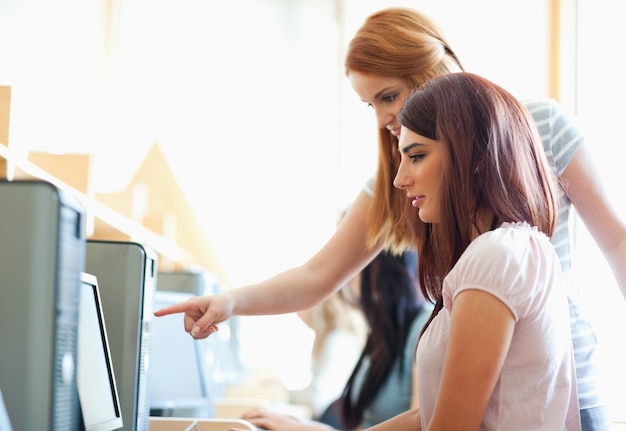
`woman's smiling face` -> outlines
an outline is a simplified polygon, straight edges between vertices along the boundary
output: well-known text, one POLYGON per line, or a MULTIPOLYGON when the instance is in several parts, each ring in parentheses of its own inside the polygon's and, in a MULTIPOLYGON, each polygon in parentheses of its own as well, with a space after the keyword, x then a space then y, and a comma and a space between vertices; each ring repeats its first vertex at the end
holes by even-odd
POLYGON ((361 100, 374 109, 377 120, 377 126, 381 129, 386 129, 395 136, 398 137, 400 133, 400 125, 397 119, 397 115, 401 108, 404 102, 411 92, 411 88, 402 79, 389 77, 384 77, 353 71, 349 73, 349 79, 354 90, 361 100))

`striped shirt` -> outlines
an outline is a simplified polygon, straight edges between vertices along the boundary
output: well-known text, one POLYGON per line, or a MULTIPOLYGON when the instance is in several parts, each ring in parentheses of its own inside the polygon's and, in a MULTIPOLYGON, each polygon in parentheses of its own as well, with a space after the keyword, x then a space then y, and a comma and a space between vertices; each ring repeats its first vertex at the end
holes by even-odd
MULTIPOLYGON (((576 366, 578 396, 580 410, 600 406, 604 404, 599 392, 599 370, 594 355, 597 345, 596 335, 589 322, 582 314, 579 305, 580 299, 578 291, 574 286, 571 274, 571 246, 573 205, 562 189, 559 188, 560 198, 559 209, 556 228, 553 235, 552 240, 560 260, 564 278, 571 286, 568 292, 570 319, 576 366)), ((553 170, 560 176, 563 172, 584 140, 583 136, 575 125, 561 110, 556 101, 552 100, 523 101, 535 121, 549 162, 553 170)))

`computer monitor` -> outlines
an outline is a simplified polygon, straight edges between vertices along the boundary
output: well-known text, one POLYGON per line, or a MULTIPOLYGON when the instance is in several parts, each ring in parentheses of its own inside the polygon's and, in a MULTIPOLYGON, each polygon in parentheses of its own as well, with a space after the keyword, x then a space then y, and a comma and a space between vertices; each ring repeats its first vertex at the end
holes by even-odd
MULTIPOLYGON (((183 329, 183 314, 178 314, 155 319, 152 324, 151 363, 150 371, 151 401, 151 412, 152 416, 199 417, 212 417, 215 411, 215 400, 223 397, 228 384, 239 379, 244 369, 239 353, 238 330, 239 317, 235 316, 220 324, 220 331, 203 340, 193 340, 183 329)), ((195 271, 159 271, 157 287, 154 297, 154 310, 189 299, 193 296, 218 293, 225 290, 213 273, 201 270, 195 271)))
POLYGON ((157 266, 157 255, 152 249, 134 242, 97 240, 87 239, 85 272, 97 277, 109 340, 109 344, 117 386, 124 425, 122 429, 126 431, 144 431, 148 430, 149 408, 149 396, 148 377, 150 330, 153 295, 156 286, 157 266))
MULTIPOLYGON (((179 314, 153 320, 151 333, 150 378, 150 402, 151 416, 196 417, 213 417, 213 409, 208 389, 211 383, 208 379, 211 364, 207 361, 208 348, 208 340, 195 340, 183 330, 183 314, 179 314)), ((191 298, 193 294, 177 292, 164 292, 157 289, 154 296, 154 309, 162 308, 191 298)))
POLYGON ((77 380, 82 422, 79 427, 79 431, 108 431, 120 429, 123 425, 123 421, 113 366, 110 352, 106 325, 102 308, 97 278, 91 274, 82 273, 81 282, 82 290, 80 294, 78 345, 77 380))
POLYGON ((12 431, 12 425, 11 425, 2 395, 2 393, 0 390, 0 431, 12 431))
POLYGON ((186 293, 198 296, 216 292, 219 288, 219 282, 217 277, 211 272, 205 271, 179 270, 181 271, 158 271, 158 281, 157 290, 161 291, 186 293))
POLYGON ((0 181, 0 386, 12 426, 16 430, 48 430, 61 431, 77 429, 79 421, 79 406, 76 385, 76 365, 78 330, 78 304, 80 289, 80 274, 84 271, 85 257, 85 210, 78 200, 49 183, 42 181, 0 181))

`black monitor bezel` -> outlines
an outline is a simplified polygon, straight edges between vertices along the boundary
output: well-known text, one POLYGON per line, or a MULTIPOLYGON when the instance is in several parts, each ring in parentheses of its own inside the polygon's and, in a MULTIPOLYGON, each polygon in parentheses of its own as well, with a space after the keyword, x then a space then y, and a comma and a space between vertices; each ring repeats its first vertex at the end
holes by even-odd
MULTIPOLYGON (((106 329, 106 324, 103 311, 98 284, 97 277, 91 274, 82 272, 81 275, 81 287, 88 286, 90 291, 94 298, 97 313, 100 326, 100 334, 105 354, 105 360, 109 378, 110 391, 115 411, 116 417, 106 421, 85 426, 82 415, 82 404, 81 407, 81 431, 110 431, 119 429, 123 427, 123 421, 119 395, 118 393, 106 329)), ((81 295, 86 292, 81 289, 81 295)), ((79 392, 79 402, 80 400, 80 390, 79 392)))

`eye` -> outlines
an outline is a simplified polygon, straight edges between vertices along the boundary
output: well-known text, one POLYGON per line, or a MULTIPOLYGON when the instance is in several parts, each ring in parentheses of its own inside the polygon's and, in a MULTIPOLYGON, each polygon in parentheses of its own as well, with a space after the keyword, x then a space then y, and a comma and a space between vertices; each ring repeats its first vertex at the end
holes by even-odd
POLYGON ((425 154, 423 153, 417 153, 413 154, 410 154, 409 157, 413 161, 411 162, 416 163, 418 162, 425 157, 425 154))
POLYGON ((394 93, 392 94, 383 96, 382 98, 383 102, 388 103, 393 103, 397 101, 400 96, 400 93, 394 93))

